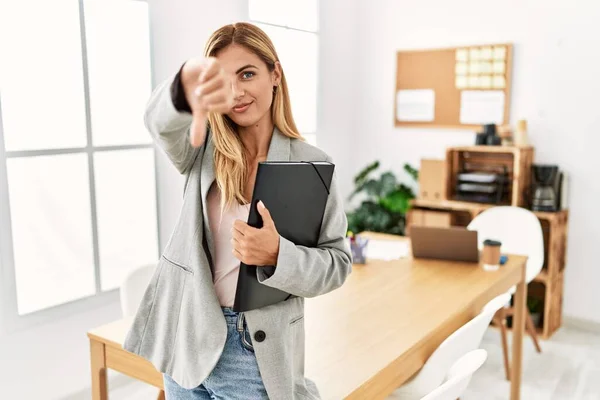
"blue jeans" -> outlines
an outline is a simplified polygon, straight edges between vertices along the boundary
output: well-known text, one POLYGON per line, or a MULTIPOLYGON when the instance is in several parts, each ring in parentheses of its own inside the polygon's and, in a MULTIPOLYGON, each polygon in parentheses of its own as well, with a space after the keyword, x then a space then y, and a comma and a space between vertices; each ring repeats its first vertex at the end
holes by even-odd
POLYGON ((166 400, 225 400, 268 399, 259 370, 252 343, 243 312, 238 313, 227 307, 221 307, 227 323, 228 332, 226 341, 222 355, 213 370, 202 384, 192 389, 181 388, 168 374, 163 374, 166 400))

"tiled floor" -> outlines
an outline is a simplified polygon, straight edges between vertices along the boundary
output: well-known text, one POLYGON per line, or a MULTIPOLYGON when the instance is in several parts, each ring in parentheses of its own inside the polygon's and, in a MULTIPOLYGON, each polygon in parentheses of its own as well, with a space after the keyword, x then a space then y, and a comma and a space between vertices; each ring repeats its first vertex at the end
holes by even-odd
MULTIPOLYGON (((543 354, 537 354, 529 337, 525 337, 524 350, 522 400, 600 400, 600 335, 563 327, 550 341, 542 341, 543 354)), ((488 329, 481 347, 488 351, 488 360, 480 370, 475 374, 467 391, 460 399, 464 400, 504 400, 509 398, 509 382, 504 379, 504 373, 499 331, 495 329, 488 329)), ((114 400, 151 400, 156 398, 157 390, 145 384, 133 381, 125 377, 119 377, 119 382, 126 383, 109 389, 109 399, 114 400)))
MULTIPOLYGON (((541 341, 542 354, 536 353, 530 338, 525 336, 524 349, 522 391, 522 400, 600 400, 600 335, 564 327, 548 341, 541 341)), ((461 400, 500 400, 509 398, 509 382, 504 379, 502 351, 499 330, 489 329, 485 336, 481 347, 488 351, 488 360, 474 376, 466 394, 461 396, 461 400)))

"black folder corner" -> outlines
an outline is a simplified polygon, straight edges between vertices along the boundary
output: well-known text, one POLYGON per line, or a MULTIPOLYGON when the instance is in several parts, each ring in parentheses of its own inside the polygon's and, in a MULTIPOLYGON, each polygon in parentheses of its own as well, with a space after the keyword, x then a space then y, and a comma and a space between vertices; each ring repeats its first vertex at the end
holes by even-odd
MULTIPOLYGON (((295 244, 310 247, 317 247, 324 213, 335 166, 328 162, 288 161, 268 161, 259 163, 248 221, 249 225, 258 228, 262 228, 262 219, 257 209, 257 203, 262 200, 272 217, 279 234, 295 244)), ((256 268, 267 268, 271 274, 276 270, 272 267, 256 266, 240 263, 234 307, 235 312, 246 311, 263 307, 287 300, 293 295, 258 282, 256 268)))

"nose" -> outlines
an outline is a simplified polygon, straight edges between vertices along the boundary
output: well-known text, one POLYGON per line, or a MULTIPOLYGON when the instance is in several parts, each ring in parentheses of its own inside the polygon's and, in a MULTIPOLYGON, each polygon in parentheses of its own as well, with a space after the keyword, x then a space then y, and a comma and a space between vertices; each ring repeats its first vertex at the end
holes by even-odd
POLYGON ((232 81, 232 86, 234 94, 234 97, 236 100, 239 99, 244 96, 245 92, 241 86, 234 81, 232 81))

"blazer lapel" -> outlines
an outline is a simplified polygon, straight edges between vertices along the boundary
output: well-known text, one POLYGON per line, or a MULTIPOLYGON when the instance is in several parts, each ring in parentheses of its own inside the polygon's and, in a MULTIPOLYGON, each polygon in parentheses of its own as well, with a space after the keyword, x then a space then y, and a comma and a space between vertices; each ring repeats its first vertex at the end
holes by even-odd
MULTIPOLYGON (((206 146, 202 160, 200 179, 200 183, 204 224, 205 228, 205 235, 209 249, 214 261, 214 243, 212 234, 209 225, 207 202, 208 191, 215 180, 214 159, 214 146, 211 135, 207 139, 206 146)), ((267 161, 290 161, 290 153, 291 139, 284 135, 275 126, 272 136, 267 156, 267 161)))

